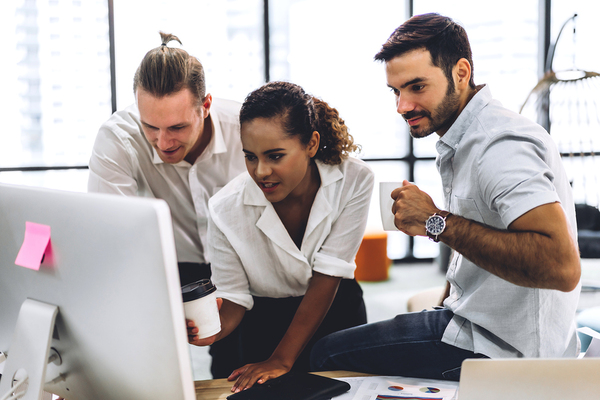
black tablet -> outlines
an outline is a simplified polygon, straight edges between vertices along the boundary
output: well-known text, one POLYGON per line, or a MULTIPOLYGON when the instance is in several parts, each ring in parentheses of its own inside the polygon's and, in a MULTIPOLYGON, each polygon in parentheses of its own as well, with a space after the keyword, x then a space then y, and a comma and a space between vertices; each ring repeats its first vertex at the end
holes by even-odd
POLYGON ((328 400, 335 396, 345 393, 351 388, 347 382, 308 373, 304 373, 290 372, 279 377, 268 381, 263 384, 256 384, 252 387, 246 390, 231 395, 226 398, 229 400, 328 400))

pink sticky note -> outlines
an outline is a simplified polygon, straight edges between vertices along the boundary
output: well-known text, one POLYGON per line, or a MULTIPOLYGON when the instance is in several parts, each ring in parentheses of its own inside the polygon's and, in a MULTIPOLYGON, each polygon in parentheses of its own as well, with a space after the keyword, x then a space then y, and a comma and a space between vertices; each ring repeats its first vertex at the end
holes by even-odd
POLYGON ((39 270, 43 256, 50 243, 51 230, 50 226, 30 222, 26 222, 26 226, 24 240, 14 264, 35 270, 39 270))

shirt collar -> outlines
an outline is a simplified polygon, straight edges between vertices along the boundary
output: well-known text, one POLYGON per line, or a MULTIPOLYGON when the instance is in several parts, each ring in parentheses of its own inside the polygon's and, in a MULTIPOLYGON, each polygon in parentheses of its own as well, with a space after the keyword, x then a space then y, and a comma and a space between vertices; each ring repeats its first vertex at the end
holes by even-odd
MULTIPOLYGON (((315 160, 321 179, 320 189, 326 187, 343 178, 343 175, 338 166, 325 164, 318 160, 315 160)), ((244 205, 265 206, 269 204, 269 202, 261 190, 248 174, 248 181, 244 196, 244 205)))
MULTIPOLYGON (((244 197, 244 204, 261 206, 265 207, 256 223, 257 228, 261 230, 271 241, 287 252, 287 253, 303 262, 308 262, 302 251, 294 244, 271 203, 266 198, 262 192, 248 174, 247 186, 244 197)), ((307 222, 304 238, 308 238, 316 228, 331 212, 332 208, 329 202, 328 197, 322 189, 343 178, 343 175, 338 165, 327 165, 317 161, 316 162, 321 178, 321 185, 313 203, 311 207, 310 216, 307 222)))
POLYGON ((456 120, 449 129, 439 140, 436 146, 438 153, 442 153, 443 145, 444 144, 454 149, 458 147, 458 145, 468 128, 480 112, 492 99, 491 91, 487 85, 482 85, 478 91, 467 104, 456 120))
MULTIPOLYGON (((214 155, 228 152, 225 143, 218 113, 211 109, 210 115, 213 134, 211 140, 204 151, 202 153, 197 159, 195 163, 208 159, 214 155)), ((151 146, 153 154, 153 164, 163 164, 164 162, 158 154, 155 148, 151 146)), ((190 166, 191 164, 184 160, 183 160, 173 165, 177 166, 190 166)))

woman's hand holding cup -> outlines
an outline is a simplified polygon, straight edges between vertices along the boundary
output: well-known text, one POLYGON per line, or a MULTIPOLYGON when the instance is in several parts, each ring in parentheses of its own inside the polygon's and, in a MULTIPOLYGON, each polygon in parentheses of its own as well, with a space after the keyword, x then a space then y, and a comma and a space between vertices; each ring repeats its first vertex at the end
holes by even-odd
POLYGON ((211 345, 215 340, 217 335, 221 329, 219 310, 222 304, 222 299, 216 297, 216 288, 209 279, 205 279, 186 285, 182 288, 182 292, 188 338, 189 343, 199 346, 204 346, 211 345))
MULTIPOLYGON (((188 336, 188 343, 198 346, 208 346, 213 344, 217 340, 215 340, 218 334, 213 335, 205 338, 199 338, 198 333, 199 329, 196 326, 193 320, 186 319, 186 324, 188 336)), ((223 299, 219 298, 217 299, 218 307, 220 308, 223 299)))

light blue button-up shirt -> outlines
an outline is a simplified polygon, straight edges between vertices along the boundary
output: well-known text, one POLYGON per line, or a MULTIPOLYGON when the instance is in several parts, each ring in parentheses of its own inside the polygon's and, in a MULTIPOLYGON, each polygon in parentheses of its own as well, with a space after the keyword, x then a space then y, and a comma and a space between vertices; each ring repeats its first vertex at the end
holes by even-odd
MULTIPOLYGON (((543 128, 520 115, 506 109, 497 101, 493 100, 488 87, 483 87, 469 102, 450 129, 437 142, 437 166, 442 178, 446 207, 451 213, 500 229, 506 229, 513 221, 534 208, 544 204, 560 202, 572 229, 572 234, 576 236, 576 221, 571 189, 558 152, 550 136, 543 128)), ((556 290, 526 288, 512 284, 480 268, 456 252, 448 269, 447 278, 451 285, 450 295, 444 302, 444 306, 456 313, 444 333, 443 342, 492 357, 571 357, 578 355, 579 345, 576 334, 575 315, 581 285, 567 294, 556 290)))

